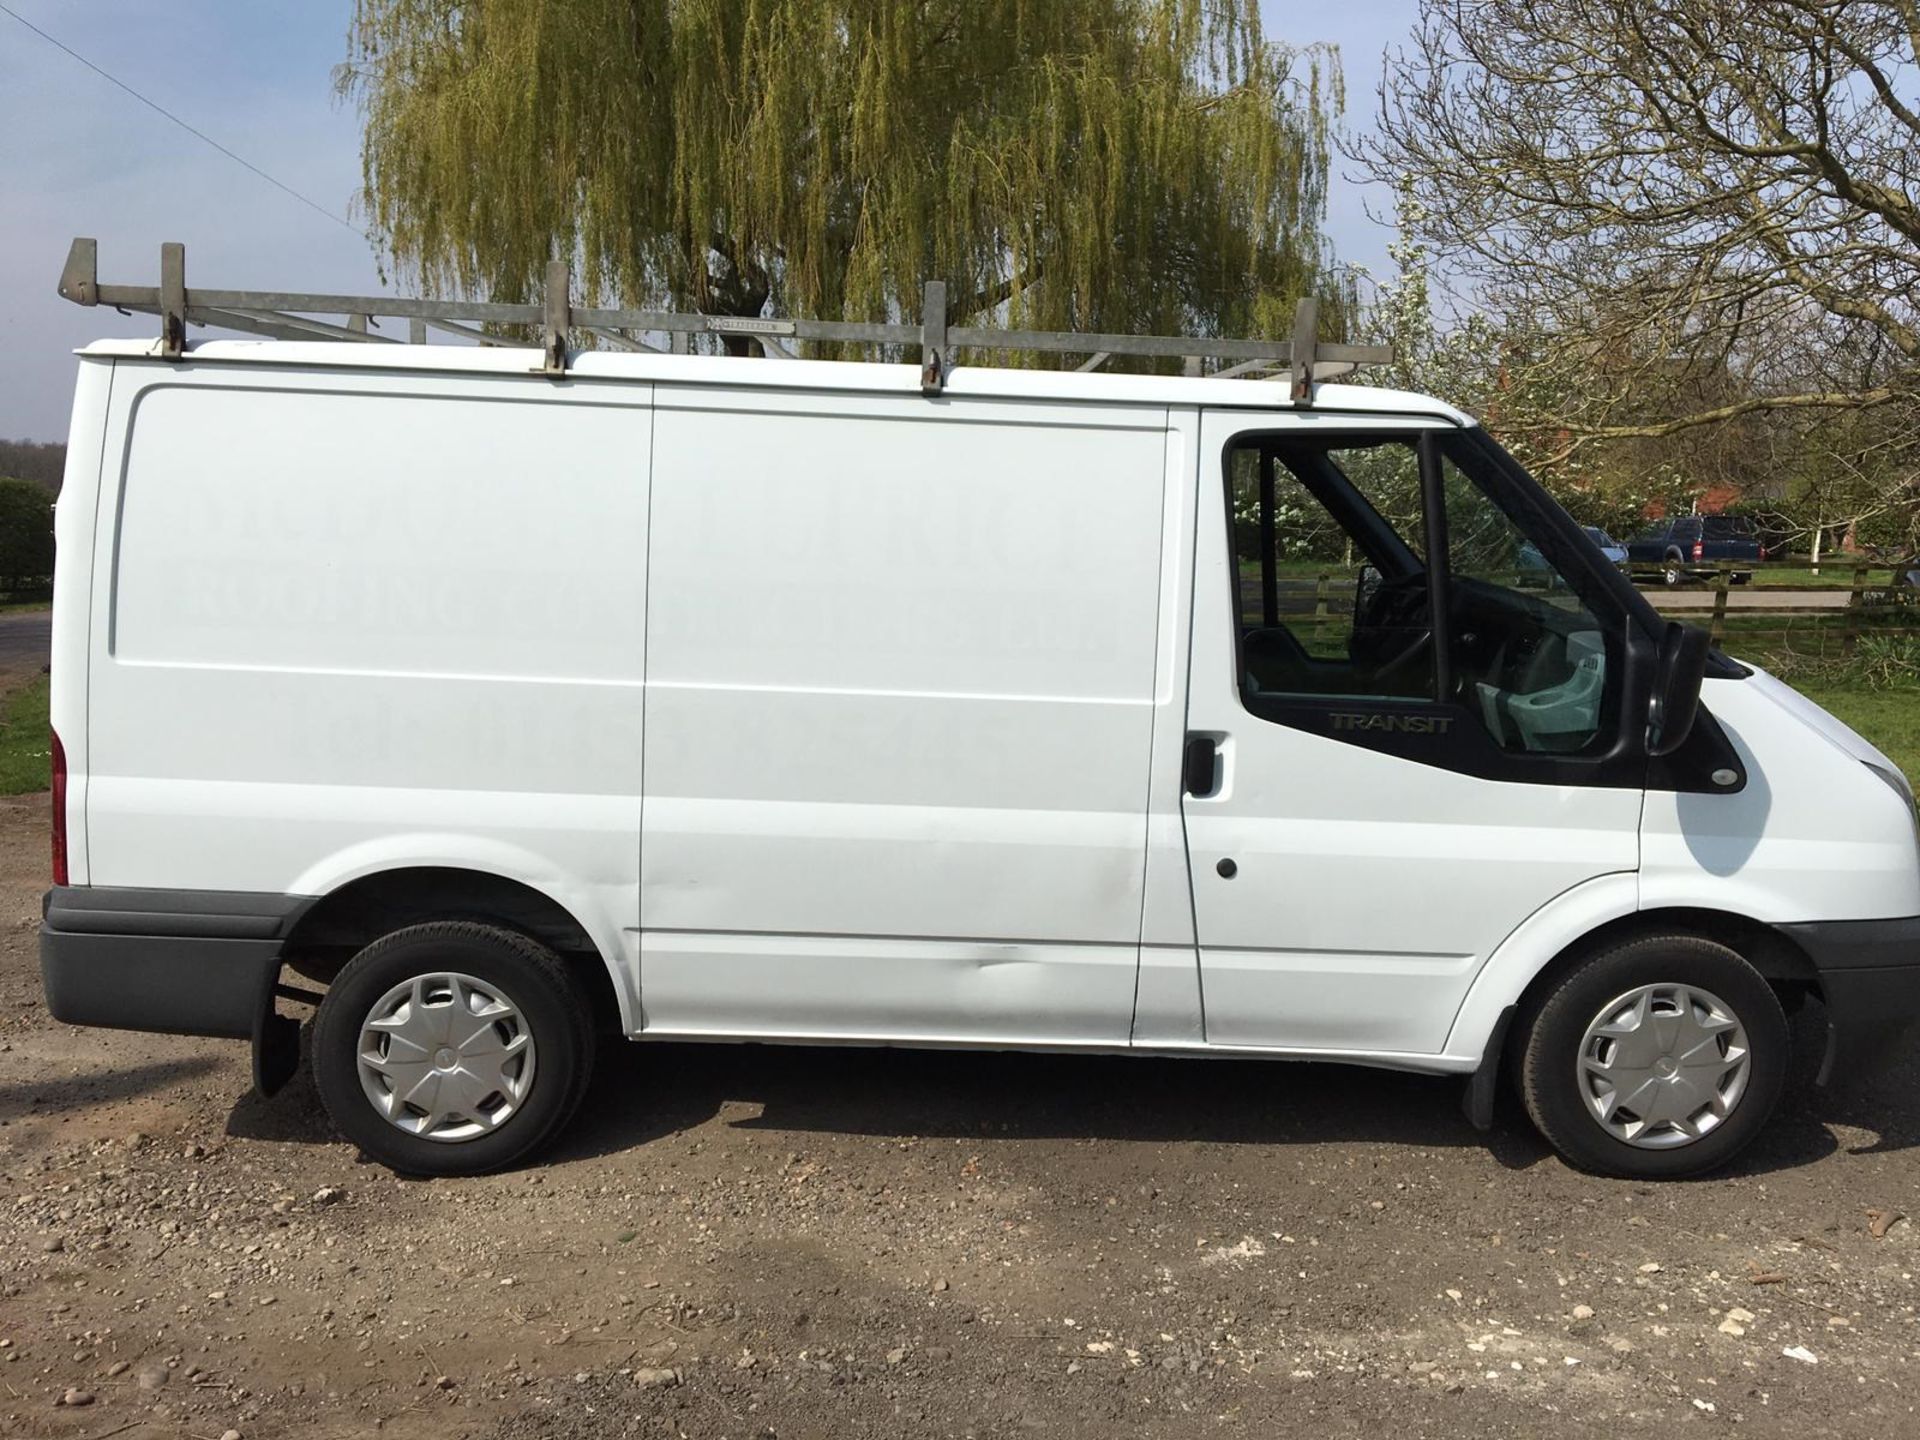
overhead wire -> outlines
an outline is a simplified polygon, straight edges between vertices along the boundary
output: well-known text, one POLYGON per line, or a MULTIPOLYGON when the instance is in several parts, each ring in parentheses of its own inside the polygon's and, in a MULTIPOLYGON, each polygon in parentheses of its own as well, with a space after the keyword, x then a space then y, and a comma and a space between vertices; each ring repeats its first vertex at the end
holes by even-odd
POLYGON ((0 11, 147 107, 290 197, 364 239, 370 238, 363 231, 342 216, 290 186, 213 138, 38 26, 5 3, 0 3, 0 11))

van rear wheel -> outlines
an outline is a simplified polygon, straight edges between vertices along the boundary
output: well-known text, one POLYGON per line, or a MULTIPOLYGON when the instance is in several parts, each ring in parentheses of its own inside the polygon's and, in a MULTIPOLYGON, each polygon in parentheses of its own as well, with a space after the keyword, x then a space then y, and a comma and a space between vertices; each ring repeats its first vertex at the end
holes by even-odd
POLYGON ((1789 1035, 1780 1002, 1764 978, 1735 951, 1699 936, 1671 934, 1640 938, 1603 951, 1564 976, 1539 1004, 1525 1033, 1519 1068, 1523 1101, 1537 1128, 1563 1157, 1584 1170, 1628 1178, 1676 1178, 1710 1171, 1732 1159, 1762 1129, 1777 1102, 1789 1061, 1789 1035))
POLYGON ((485 1173, 512 1165, 554 1135, 577 1109, 591 1071, 595 1043, 588 999, 562 961, 548 948, 518 933, 473 922, 433 922, 395 931, 370 944, 352 959, 332 984, 315 1022, 313 1060, 317 1087, 335 1126, 373 1158, 402 1173, 435 1176, 485 1173))

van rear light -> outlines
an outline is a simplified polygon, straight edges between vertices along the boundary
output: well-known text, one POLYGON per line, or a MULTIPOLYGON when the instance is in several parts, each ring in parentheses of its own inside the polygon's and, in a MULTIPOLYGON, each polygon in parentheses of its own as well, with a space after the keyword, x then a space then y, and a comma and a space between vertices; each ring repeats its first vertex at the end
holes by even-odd
POLYGON ((54 886, 66 886, 69 882, 69 870, 67 846, 67 763, 63 746, 57 732, 51 732, 52 869, 54 886))

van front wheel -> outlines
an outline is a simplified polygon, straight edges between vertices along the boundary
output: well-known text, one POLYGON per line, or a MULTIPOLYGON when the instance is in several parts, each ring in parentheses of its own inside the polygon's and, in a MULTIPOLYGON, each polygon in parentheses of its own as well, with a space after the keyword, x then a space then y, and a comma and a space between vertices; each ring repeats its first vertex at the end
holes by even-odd
POLYGON ((561 1128, 580 1103, 591 1070, 594 1046, 589 1003, 565 965, 545 946, 514 932, 475 923, 436 922, 400 929, 370 944, 351 960, 331 985, 315 1023, 313 1059, 317 1087, 335 1126, 373 1158, 401 1173, 420 1175, 466 1175, 502 1169, 527 1155, 561 1128))
POLYGON ((1564 976, 1538 1006, 1526 1034, 1519 1067, 1523 1100, 1536 1126, 1561 1155, 1584 1170, 1630 1178, 1673 1178, 1707 1172, 1727 1162, 1753 1139, 1773 1111, 1786 1073, 1789 1041, 1782 1005, 1764 978, 1732 949, 1697 936, 1674 934, 1640 938, 1603 951, 1564 976))

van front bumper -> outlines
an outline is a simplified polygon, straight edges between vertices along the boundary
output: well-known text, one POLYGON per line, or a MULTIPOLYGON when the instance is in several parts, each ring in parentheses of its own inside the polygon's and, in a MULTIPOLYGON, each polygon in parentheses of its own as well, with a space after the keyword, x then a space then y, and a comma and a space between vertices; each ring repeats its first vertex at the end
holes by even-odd
POLYGON ((311 898, 270 894, 96 887, 56 887, 45 896, 40 942, 43 983, 49 1013, 65 1023, 168 1033, 256 1039, 271 1015, 283 941, 311 898))
POLYGON ((1894 919, 1793 924, 1780 928, 1802 947, 1815 966, 1828 1017, 1828 1041, 1818 1080, 1827 1084, 1840 1063, 1854 1076, 1879 1064, 1920 1019, 1920 916, 1894 919))

